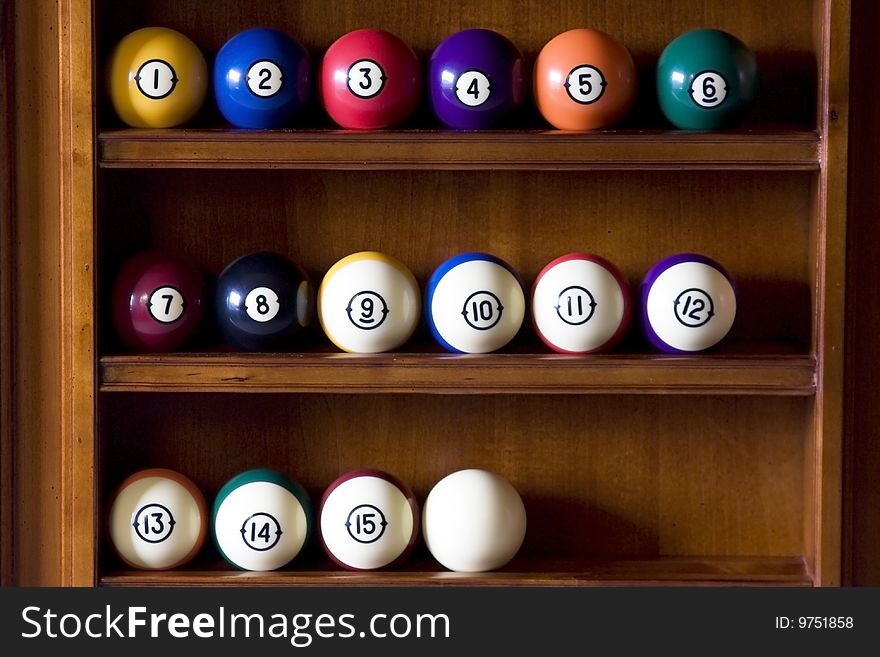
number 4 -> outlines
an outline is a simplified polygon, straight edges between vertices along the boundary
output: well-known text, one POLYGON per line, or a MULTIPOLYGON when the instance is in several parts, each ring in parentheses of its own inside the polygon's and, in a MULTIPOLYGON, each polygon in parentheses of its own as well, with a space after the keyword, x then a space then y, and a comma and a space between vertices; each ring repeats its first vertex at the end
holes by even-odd
POLYGON ((472 95, 475 99, 479 99, 479 87, 477 78, 473 78, 465 93, 472 95))

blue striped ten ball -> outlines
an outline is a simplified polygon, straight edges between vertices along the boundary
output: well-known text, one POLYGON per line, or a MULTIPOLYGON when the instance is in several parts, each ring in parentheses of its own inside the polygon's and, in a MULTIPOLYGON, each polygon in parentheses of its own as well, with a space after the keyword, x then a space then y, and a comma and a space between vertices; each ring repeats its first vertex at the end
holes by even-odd
POLYGON ((503 348, 518 334, 525 316, 526 304, 525 288, 522 281, 511 266, 502 259, 486 253, 468 252, 449 258, 434 271, 428 282, 425 304, 425 311, 430 331, 437 342, 448 351, 462 353, 489 353, 503 348))
POLYGON ((285 566, 297 556, 308 542, 312 531, 313 517, 309 496, 301 485, 275 470, 260 468, 240 473, 232 478, 219 490, 213 506, 213 534, 215 543, 222 556, 236 568, 252 571, 271 571, 285 566))
POLYGON ((383 470, 361 469, 344 474, 331 483, 322 496, 319 514, 319 526, 322 546, 329 557, 340 566, 354 570, 371 570, 393 566, 404 560, 414 548, 419 531, 419 509, 413 492, 397 478, 383 470))
POLYGON ((532 292, 532 320, 536 333, 545 344, 557 352, 579 354, 607 351, 617 344, 627 331, 631 316, 631 298, 629 286, 617 267, 603 258, 591 254, 571 253, 559 257, 547 264, 537 276, 532 292))
POLYGON ((208 518, 206 501, 198 487, 187 477, 178 472, 162 468, 151 468, 134 473, 125 479, 111 496, 108 524, 111 545, 121 561, 134 568, 148 570, 161 570, 181 567, 193 559, 202 547, 207 534, 208 518))
POLYGON ((691 253, 682 253, 664 259, 651 268, 642 283, 641 298, 642 324, 646 338, 658 350, 670 353, 687 353, 703 351, 716 345, 726 337, 733 325, 736 316, 737 298, 732 277, 719 263, 703 255, 691 253))

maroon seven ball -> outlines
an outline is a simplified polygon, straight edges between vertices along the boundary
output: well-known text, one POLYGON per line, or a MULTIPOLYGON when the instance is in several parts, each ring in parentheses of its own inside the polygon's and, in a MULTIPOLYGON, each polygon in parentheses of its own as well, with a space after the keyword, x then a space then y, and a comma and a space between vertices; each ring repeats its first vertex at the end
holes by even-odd
POLYGON ((205 280, 194 264, 176 255, 155 251, 149 251, 135 255, 125 262, 115 279, 112 295, 112 312, 114 328, 125 346, 137 351, 164 352, 176 349, 197 332, 204 316, 205 296, 205 280))

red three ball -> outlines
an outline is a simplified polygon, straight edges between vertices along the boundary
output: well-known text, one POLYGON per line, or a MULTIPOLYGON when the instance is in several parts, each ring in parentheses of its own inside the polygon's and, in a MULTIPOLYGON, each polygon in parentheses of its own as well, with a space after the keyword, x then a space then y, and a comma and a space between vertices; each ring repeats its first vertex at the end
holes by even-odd
POLYGON ((420 63, 414 51, 396 36, 386 31, 371 29, 362 29, 345 34, 333 43, 324 56, 319 77, 322 102, 331 119, 345 129, 379 129, 393 127, 405 121, 415 110, 421 97, 422 75, 420 63))

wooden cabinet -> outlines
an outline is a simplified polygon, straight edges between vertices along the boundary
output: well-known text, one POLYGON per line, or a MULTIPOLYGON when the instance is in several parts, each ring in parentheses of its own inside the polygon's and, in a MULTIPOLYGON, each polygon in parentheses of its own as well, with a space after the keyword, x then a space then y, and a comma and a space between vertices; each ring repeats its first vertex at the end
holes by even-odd
MULTIPOLYGON (((57 454, 33 456, 61 471, 60 504, 48 515, 60 540, 58 582, 92 585, 206 584, 585 585, 598 583, 839 584, 841 575, 842 337, 850 3, 835 0, 731 1, 438 2, 366 3, 215 0, 208 13, 200 3, 160 0, 148 3, 66 0, 60 3, 58 118, 57 221, 64 242, 50 253, 60 278, 60 307, 46 311, 61 333, 57 370, 49 374, 58 405, 21 420, 35 430, 50 411, 61 419, 57 454), (364 248, 387 251, 407 263, 422 284, 444 258, 464 250, 485 250, 507 259, 530 284, 542 265, 574 249, 597 253, 616 263, 635 286, 654 262, 680 250, 701 252, 723 263, 739 282, 740 306, 735 328, 720 350, 693 356, 658 356, 634 330, 614 353, 587 357, 553 355, 529 334, 498 354, 458 357, 440 352, 422 331, 398 353, 371 356, 339 355, 317 331, 298 354, 244 354, 225 351, 207 330, 193 352, 156 355, 130 354, 118 346, 108 321, 108 289, 117 267, 132 251, 154 246, 181 249, 215 275, 234 257, 258 249, 281 250, 319 278, 338 258, 364 248), (304 129, 255 133, 228 130, 209 106, 186 130, 123 129, 103 100, 101 70, 110 47, 127 32, 145 25, 166 25, 188 34, 210 58, 231 35, 253 25, 275 26, 299 38, 316 56, 343 32, 370 25, 396 32, 425 60, 436 43, 455 30, 478 25, 505 33, 533 60, 545 41, 571 26, 593 26, 619 37, 633 52, 642 82, 636 108, 619 129, 581 134, 550 131, 529 108, 515 130, 463 133, 441 130, 424 110, 401 130, 373 133, 337 131, 316 111, 304 129), (476 575, 448 574, 421 547, 401 569, 372 573, 339 572, 313 545, 285 570, 245 576, 226 567, 210 546, 184 570, 159 573, 125 571, 102 537, 104 505, 113 486, 133 470, 151 466, 171 467, 192 476, 210 498, 228 477, 249 467, 273 466, 297 478, 316 499, 337 474, 359 467, 386 468, 411 485, 421 501, 439 478, 464 466, 492 469, 511 480, 523 496, 530 524, 518 558, 501 571, 476 575), (716 27, 735 33, 755 51, 763 77, 758 104, 745 125, 723 133, 685 133, 667 130, 654 98, 653 67, 666 42, 694 27, 716 27)), ((26 515, 43 502, 38 497, 21 503, 26 515)), ((22 277, 47 265, 26 264, 22 277)))

